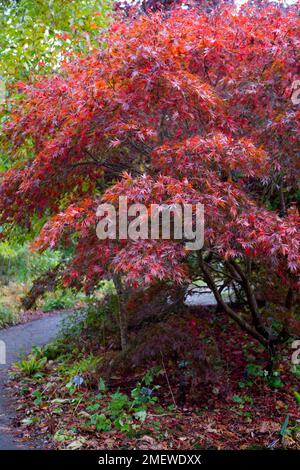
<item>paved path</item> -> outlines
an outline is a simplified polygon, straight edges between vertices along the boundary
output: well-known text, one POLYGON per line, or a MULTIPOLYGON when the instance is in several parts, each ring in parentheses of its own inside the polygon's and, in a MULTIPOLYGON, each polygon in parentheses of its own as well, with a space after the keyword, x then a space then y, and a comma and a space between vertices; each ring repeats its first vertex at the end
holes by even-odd
POLYGON ((10 425, 14 412, 13 406, 7 395, 5 384, 8 377, 7 372, 11 365, 19 359, 22 354, 28 354, 31 350, 33 346, 41 346, 53 339, 59 330, 59 326, 64 314, 58 314, 57 316, 47 317, 24 324, 0 330, 0 341, 4 341, 6 346, 6 365, 0 365, 0 450, 25 449, 34 445, 15 442, 11 432, 10 425))

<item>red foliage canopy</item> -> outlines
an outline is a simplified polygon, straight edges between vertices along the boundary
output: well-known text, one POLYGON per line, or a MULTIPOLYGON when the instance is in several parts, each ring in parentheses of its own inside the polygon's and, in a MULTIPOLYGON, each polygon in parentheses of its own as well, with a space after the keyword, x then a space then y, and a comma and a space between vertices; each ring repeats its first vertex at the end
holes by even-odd
POLYGON ((18 84, 24 96, 15 107, 6 132, 15 149, 31 144, 34 157, 16 163, 15 167, 3 175, 0 190, 1 222, 28 223, 34 214, 50 216, 37 241, 38 248, 54 247, 62 243, 74 243, 75 255, 66 281, 94 285, 114 270, 125 274, 130 281, 150 282, 156 279, 170 279, 178 283, 192 276, 188 263, 190 255, 179 241, 99 241, 96 236, 96 208, 100 200, 116 202, 119 195, 126 194, 131 202, 151 203, 200 202, 205 205, 205 250, 215 253, 222 259, 255 259, 257 263, 275 272, 290 285, 296 286, 299 281, 300 254, 299 213, 291 204, 281 216, 265 204, 264 189, 280 183, 285 188, 296 187, 300 175, 298 142, 300 109, 290 99, 292 83, 297 78, 299 58, 299 24, 295 9, 284 10, 273 5, 260 10, 244 9, 238 13, 229 7, 210 15, 192 10, 175 10, 166 17, 159 13, 112 25, 107 37, 103 36, 104 48, 64 66, 60 73, 31 83, 18 84))

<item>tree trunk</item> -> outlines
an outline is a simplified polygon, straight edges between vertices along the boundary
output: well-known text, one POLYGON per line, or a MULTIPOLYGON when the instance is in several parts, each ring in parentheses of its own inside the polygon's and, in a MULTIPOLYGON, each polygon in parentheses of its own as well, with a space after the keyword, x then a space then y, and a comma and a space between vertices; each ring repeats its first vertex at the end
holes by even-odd
POLYGON ((292 288, 289 288, 288 292, 286 297, 285 304, 286 309, 290 310, 292 308, 294 301, 294 293, 292 288))
POLYGON ((119 319, 119 323, 120 335, 121 345, 122 351, 125 351, 127 347, 128 341, 127 315, 125 307, 125 303, 126 299, 125 292, 119 275, 114 275, 113 280, 117 293, 118 297, 118 301, 119 313, 118 311, 119 319))
POLYGON ((284 192, 283 187, 283 183, 281 179, 279 189, 280 209, 280 213, 278 214, 282 217, 285 217, 286 215, 286 206, 284 192))

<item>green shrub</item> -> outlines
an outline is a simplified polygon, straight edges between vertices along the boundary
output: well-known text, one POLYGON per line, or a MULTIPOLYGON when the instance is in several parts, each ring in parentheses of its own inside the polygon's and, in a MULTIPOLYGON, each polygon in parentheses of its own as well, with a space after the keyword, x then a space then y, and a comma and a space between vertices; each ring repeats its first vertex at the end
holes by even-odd
POLYGON ((10 324, 12 324, 16 323, 17 319, 17 315, 15 311, 7 307, 3 306, 0 305, 0 328, 2 328, 10 324))
POLYGON ((270 387, 275 389, 282 388, 284 385, 280 377, 280 371, 276 370, 274 370, 270 373, 266 370, 260 365, 254 364, 248 364, 246 368, 249 378, 254 378, 254 379, 259 377, 263 379, 267 382, 270 387))
POLYGON ((23 375, 27 376, 31 376, 40 371, 43 370, 47 362, 47 358, 45 357, 41 358, 37 358, 36 355, 32 354, 27 359, 23 359, 20 361, 14 364, 14 365, 23 375))
POLYGON ((45 297, 39 302, 40 307, 44 312, 48 312, 54 310, 69 309, 77 307, 80 303, 84 302, 86 298, 84 294, 79 292, 75 292, 71 289, 67 289, 63 290, 59 289, 54 292, 47 293, 45 297))

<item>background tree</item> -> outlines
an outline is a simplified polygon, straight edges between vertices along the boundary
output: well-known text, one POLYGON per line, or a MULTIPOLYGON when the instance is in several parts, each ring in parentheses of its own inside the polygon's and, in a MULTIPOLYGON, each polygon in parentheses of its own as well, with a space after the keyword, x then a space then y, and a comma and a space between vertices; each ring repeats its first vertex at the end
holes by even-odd
POLYGON ((13 0, 0 1, 0 68, 2 78, 8 81, 25 78, 37 73, 50 71, 57 67, 64 56, 70 52, 88 50, 98 44, 97 40, 100 30, 108 25, 111 6, 110 0, 100 2, 93 0, 67 0, 62 2, 58 0, 21 0, 17 2, 13 0))

